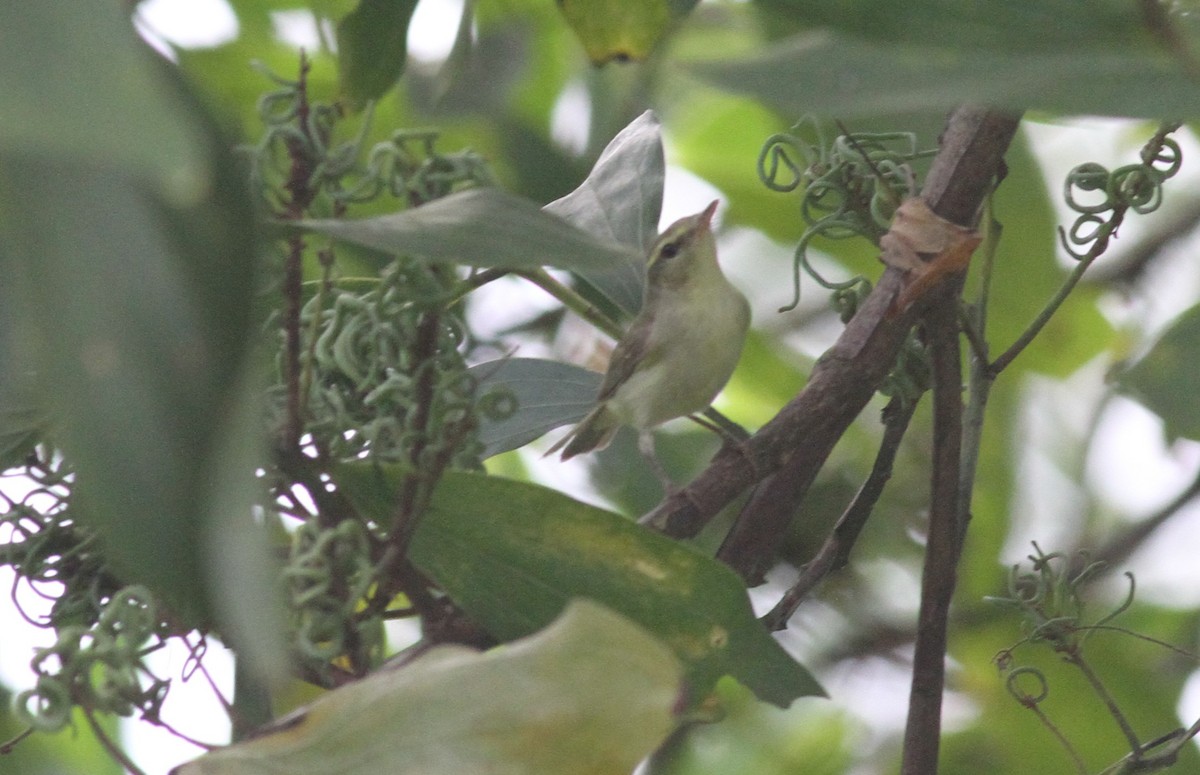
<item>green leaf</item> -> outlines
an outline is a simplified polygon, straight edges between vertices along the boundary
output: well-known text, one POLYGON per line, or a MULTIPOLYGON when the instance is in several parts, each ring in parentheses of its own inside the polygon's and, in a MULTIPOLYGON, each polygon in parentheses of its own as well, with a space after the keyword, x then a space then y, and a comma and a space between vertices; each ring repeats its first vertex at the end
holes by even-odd
POLYGON ((934 110, 947 110, 965 101, 1015 109, 1037 108, 1064 113, 1141 116, 1184 115, 1200 112, 1200 87, 1175 61, 1151 51, 1142 52, 1103 47, 1073 51, 1030 51, 987 48, 964 49, 856 39, 827 31, 797 34, 746 58, 698 63, 690 68, 697 76, 729 91, 756 96, 795 117, 814 113, 847 119, 934 110), (786 73, 804 73, 800 78, 780 77, 786 73))
POLYGON ((441 647, 408 665, 380 672, 327 694, 265 735, 202 757, 173 771, 177 775, 266 775, 270 773, 366 775, 387 772, 421 775, 626 775, 667 736, 676 724, 674 712, 682 687, 679 662, 663 644, 629 620, 589 601, 576 601, 549 627, 532 637, 480 654, 458 647, 441 647))
MULTIPOLYGON (((0 473, 19 464, 40 440, 48 425, 48 418, 30 375, 21 373, 7 373, 10 369, 19 370, 19 361, 14 360, 11 353, 0 347, 4 355, 4 362, 11 365, 0 372, 0 473)), ((0 303, 11 307, 4 298, 4 294, 0 291, 0 303)), ((0 320, 5 316, 0 311, 0 320)), ((3 325, 0 321, 0 332, 3 325)))
POLYGON ((556 361, 530 358, 509 358, 478 364, 469 371, 478 381, 476 394, 484 404, 516 403, 513 412, 492 420, 485 411, 480 421, 479 440, 486 446, 482 457, 486 458, 521 447, 557 427, 581 420, 594 405, 604 375, 576 366, 556 361))
MULTIPOLYGON (((80 520, 101 534, 113 571, 124 580, 149 584, 183 624, 212 624, 206 591, 206 535, 211 467, 224 455, 216 430, 240 385, 250 331, 257 262, 253 205, 241 170, 194 102, 179 88, 180 103, 192 105, 192 120, 214 164, 207 169, 204 196, 185 205, 157 196, 155 188, 123 167, 84 163, 66 154, 61 159, 0 153, 0 270, 10 285, 21 329, 33 331, 32 366, 43 386, 56 442, 61 444, 77 473, 73 505, 80 520)), ((246 497, 241 514, 250 521, 253 499, 246 497)))
POLYGON ((227 411, 215 422, 212 461, 209 468, 207 487, 202 493, 201 503, 207 507, 201 516, 206 529, 200 538, 205 565, 207 587, 223 642, 237 653, 240 667, 245 666, 258 683, 270 689, 284 684, 289 674, 284 635, 288 629, 278 583, 283 571, 271 544, 269 530, 274 523, 255 519, 251 504, 263 502, 269 497, 255 472, 264 468, 267 452, 262 430, 261 383, 249 378, 236 392, 227 411))
POLYGON ((640 307, 644 275, 643 260, 657 234, 657 225, 661 214, 665 167, 660 124, 653 111, 645 111, 612 139, 601 154, 584 182, 569 194, 545 206, 544 210, 559 216, 601 240, 627 246, 632 252, 630 262, 616 271, 579 273, 631 315, 640 307))
MULTIPOLYGON (((693 700, 706 696, 721 675, 732 675, 765 700, 784 707, 797 697, 822 693, 812 676, 789 656, 755 618, 742 583, 729 568, 691 548, 636 525, 622 516, 575 501, 559 492, 536 485, 457 471, 442 478, 413 540, 410 558, 476 620, 497 637, 507 641, 533 632, 551 622, 573 598, 593 598, 638 623, 670 645, 685 666, 693 700)), ((394 502, 395 469, 384 470, 365 463, 339 467, 334 480, 367 515, 375 514, 371 507, 394 502)))
POLYGON ((631 261, 631 251, 614 244, 601 242, 556 216, 544 212, 533 202, 496 188, 482 187, 458 192, 418 207, 383 216, 358 220, 314 220, 298 222, 303 228, 376 250, 413 255, 435 262, 453 262, 471 266, 529 269, 545 266, 584 271, 613 272, 631 261))
POLYGON ((360 0, 359 5, 338 23, 337 30, 339 81, 342 95, 356 107, 380 97, 394 85, 402 73, 406 64, 408 27, 418 0, 360 0))
POLYGON ((433 97, 436 104, 449 92, 464 73, 469 69, 475 44, 474 27, 476 0, 464 0, 454 41, 450 51, 434 79, 433 97))
POLYGON ((1166 330, 1148 353, 1116 378, 1119 388, 1163 418, 1168 436, 1200 439, 1200 403, 1196 397, 1196 365, 1200 360, 1200 306, 1195 306, 1181 314, 1166 330))
POLYGON ((818 0, 756 0, 755 4, 774 25, 789 25, 790 29, 826 27, 852 36, 895 43, 933 44, 969 51, 985 48, 1009 51, 1050 51, 1136 45, 1148 48, 1150 37, 1137 4, 1110 0, 1081 3, 1076 0, 1007 0, 993 3, 965 4, 957 0, 911 0, 900 5, 889 0, 841 0, 835 4, 818 0))
POLYGON ((687 14, 699 0, 558 0, 559 9, 580 40, 594 65, 602 65, 610 61, 645 60, 670 28, 673 21, 687 14))
POLYGON ((68 6, 52 3, 4 3, 0 10, 0 124, 0 153, 37 155, 81 162, 125 165, 185 193, 202 185, 205 144, 154 61, 156 57, 137 38, 124 5, 102 0, 81 0, 68 6))

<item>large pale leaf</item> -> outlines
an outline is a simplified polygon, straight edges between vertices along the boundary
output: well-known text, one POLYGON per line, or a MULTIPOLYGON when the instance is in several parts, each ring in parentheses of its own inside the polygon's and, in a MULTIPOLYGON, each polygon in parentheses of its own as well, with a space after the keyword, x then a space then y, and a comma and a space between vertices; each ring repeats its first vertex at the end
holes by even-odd
MULTIPOLYGON (((685 665, 693 700, 707 695, 719 677, 730 674, 765 700, 784 707, 799 696, 822 693, 812 676, 786 653, 756 619, 741 581, 729 568, 691 548, 643 528, 617 514, 581 503, 551 489, 527 483, 456 471, 442 478, 411 546, 411 559, 493 635, 505 640, 522 637, 550 623, 574 597, 592 598, 637 622, 670 646, 685 665)), ((380 516, 393 510, 395 472, 363 463, 340 467, 334 479, 366 515, 380 516)))
POLYGON ((613 271, 579 273, 628 312, 633 313, 640 307, 644 276, 643 259, 657 233, 657 226, 661 212, 665 169, 660 123, 652 111, 646 111, 627 126, 609 142, 583 183, 569 194, 545 206, 544 210, 555 214, 604 241, 626 246, 633 252, 628 263, 613 271))
POLYGON ((386 670, 331 692, 278 725, 278 729, 244 743, 213 752, 175 770, 176 775, 328 775, 374 775, 385 772, 406 775, 626 775, 674 728, 677 702, 682 690, 680 665, 669 649, 631 621, 590 601, 576 601, 553 624, 536 635, 482 654, 445 646, 400 669, 386 670))
MULTIPOLYGON (((38 442, 48 425, 48 417, 31 375, 20 371, 20 362, 13 357, 13 353, 0 342, 0 352, 10 367, 0 372, 0 472, 19 464, 38 442), (7 373, 10 369, 17 373, 7 373)), ((0 311, 0 337, 3 337, 4 313, 0 311)), ((0 303, 4 303, 4 294, 0 291, 0 303)))
MULTIPOLYGON (((60 157, 0 153, 0 267, 6 280, 4 301, 14 305, 10 313, 35 342, 29 364, 44 388, 38 400, 53 419, 54 436, 76 469, 74 514, 103 538, 112 570, 122 579, 147 583, 162 597, 182 624, 212 624, 205 585, 210 474, 225 452, 218 429, 239 387, 250 335, 256 257, 254 209, 240 168, 182 87, 176 97, 193 112, 188 115, 214 163, 207 168, 204 195, 183 205, 157 195, 157 189, 122 165, 84 163, 68 153, 60 157)), ((241 488, 222 493, 225 505, 238 501, 248 522, 257 491, 241 488)), ((257 600, 253 589, 243 589, 244 600, 257 600)))
POLYGON ((1116 379, 1120 388, 1162 418, 1169 436, 1200 439, 1200 402, 1197 398, 1197 365, 1200 361, 1200 306, 1195 306, 1181 314, 1147 353, 1116 379))
POLYGON ((205 144, 169 85, 165 83, 150 51, 137 40, 124 4, 100 0, 81 0, 71 3, 17 2, 0 4, 0 112, 0 152, 44 155, 60 159, 127 165, 131 169, 191 190, 203 175, 205 144))
POLYGON ((604 272, 629 264, 632 251, 613 243, 602 242, 556 216, 542 211, 535 203, 497 188, 481 187, 458 192, 418 207, 383 216, 358 220, 312 220, 299 223, 304 228, 376 250, 418 256, 431 261, 450 262, 479 267, 529 269, 546 266, 575 270, 604 272))
POLYGON ((556 361, 528 358, 509 358, 476 365, 469 371, 478 380, 477 395, 485 404, 506 406, 511 412, 503 412, 494 420, 486 410, 480 420, 479 439, 485 446, 483 458, 521 447, 556 427, 581 420, 594 405, 603 375, 577 366, 556 361))
POLYGON ((284 638, 287 627, 279 584, 281 566, 270 540, 271 521, 255 519, 253 504, 267 499, 266 488, 254 473, 264 467, 267 445, 261 433, 263 385, 251 376, 235 395, 226 411, 214 419, 213 459, 209 465, 206 486, 201 490, 202 518, 205 529, 199 539, 205 570, 206 587, 223 642, 236 651, 240 665, 261 685, 270 688, 284 684, 288 668, 284 638))
POLYGON ((848 118, 948 109, 965 101, 1018 109, 1036 108, 1058 112, 1138 116, 1189 115, 1200 111, 1200 86, 1176 60, 1157 52, 1104 47, 1062 51, 1055 49, 1033 51, 991 48, 967 48, 894 44, 890 41, 858 39, 828 31, 796 34, 745 58, 697 63, 691 68, 696 75, 720 87, 759 98, 796 117, 813 113, 848 118))

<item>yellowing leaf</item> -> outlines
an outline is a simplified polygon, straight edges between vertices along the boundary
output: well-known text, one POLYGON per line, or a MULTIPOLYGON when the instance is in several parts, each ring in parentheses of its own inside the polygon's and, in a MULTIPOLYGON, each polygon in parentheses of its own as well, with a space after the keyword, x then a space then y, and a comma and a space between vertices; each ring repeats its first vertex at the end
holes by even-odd
POLYGON ((172 775, 374 775, 385 772, 403 775, 627 775, 676 725, 674 710, 681 690, 681 667, 668 648, 632 622, 593 602, 577 601, 557 621, 537 635, 480 654, 456 647, 441 647, 404 668, 383 671, 329 693, 262 736, 211 753, 176 769, 172 775))
POLYGON ((584 46, 591 61, 598 66, 613 60, 622 61, 645 59, 668 30, 674 17, 685 15, 699 0, 581 0, 559 0, 560 10, 584 46))
MULTIPOLYGON (((741 580, 727 567, 687 546, 642 527, 617 514, 584 504, 546 487, 476 474, 455 471, 443 477, 417 530, 410 551, 411 560, 434 579, 472 617, 502 641, 524 636, 550 623, 571 600, 583 597, 598 601, 638 623, 670 646, 685 666, 691 700, 705 697, 722 675, 732 675, 762 699, 786 707, 794 698, 823 692, 808 671, 792 659, 756 619, 741 580)), ((396 469, 349 463, 338 468, 334 480, 365 516, 381 518, 393 509, 396 469)))

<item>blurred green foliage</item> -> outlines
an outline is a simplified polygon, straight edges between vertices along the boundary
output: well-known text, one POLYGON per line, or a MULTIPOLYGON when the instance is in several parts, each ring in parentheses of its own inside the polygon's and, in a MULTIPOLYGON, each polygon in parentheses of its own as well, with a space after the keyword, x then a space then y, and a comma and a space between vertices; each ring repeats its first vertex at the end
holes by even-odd
MULTIPOLYGON (((253 624, 276 603, 250 550, 264 537, 223 517, 260 499, 259 484, 222 464, 235 458, 251 470, 265 453, 254 415, 265 358, 256 337, 272 279, 256 273, 264 243, 233 147, 254 145, 263 133, 259 99, 299 73, 300 51, 277 34, 280 13, 312 13, 320 37, 305 50, 313 99, 347 108, 330 142, 380 143, 400 129, 438 128, 441 149, 469 149, 485 160, 501 188, 543 205, 575 189, 613 135, 649 107, 662 119, 668 162, 712 184, 726 202, 725 229, 754 229, 784 255, 801 235, 798 197, 765 189, 755 171, 761 143, 809 114, 848 120, 851 131, 913 131, 921 148, 934 148, 945 109, 966 95, 1041 109, 1045 121, 1078 111, 1158 118, 1197 110, 1200 90, 1189 76, 1187 20, 1143 15, 1133 3, 1005 3, 976 15, 947 2, 706 2, 674 20, 645 61, 594 68, 573 28, 551 2, 528 0, 445 2, 439 37, 460 42, 435 61, 406 57, 414 30, 396 2, 390 30, 337 24, 387 5, 365 1, 231 0, 237 37, 209 48, 171 49, 169 66, 141 47, 117 4, 95 0, 68 10, 41 3, 11 4, 0 16, 0 256, 0 448, 5 466, 18 466, 35 438, 51 439, 71 456, 85 500, 79 518, 102 534, 115 568, 156 588, 189 625, 219 623, 266 663, 277 644, 255 637, 253 624), (370 116, 350 110, 376 97, 370 116), (464 28, 454 10, 475 14, 464 28)), ((1019 618, 982 600, 1004 591, 1008 560, 1041 534, 1013 531, 1030 502, 1059 520, 1043 527, 1063 552, 1101 547, 1143 516, 1103 502, 1084 460, 1098 453, 1096 427, 1115 399, 1103 373, 1160 333, 1153 319, 1111 313, 1123 298, 1200 300, 1195 278, 1159 250, 1127 272, 1119 263, 1157 235, 1132 231, 1117 241, 1112 271, 1077 288, 1046 329, 997 381, 988 407, 950 646, 953 717, 942 749, 944 774, 1071 772, 1065 751, 1006 690, 992 658, 1024 635, 1019 618), (1056 446, 1032 449, 1030 426, 1048 386, 1077 392, 1074 409, 1090 418, 1081 430, 1066 417, 1053 417, 1056 446)), ((901 686, 914 627, 930 440, 930 416, 917 412, 887 488, 846 569, 832 576, 797 616, 783 639, 823 679, 832 699, 805 698, 785 712, 763 705, 730 681, 719 688, 725 718, 689 727, 672 739, 655 765, 668 773, 893 772, 898 756, 904 695, 879 694, 848 678, 865 666, 901 686)), ((1016 339, 1068 274, 1055 242, 1057 180, 1046 180, 1024 136, 1018 136, 990 211, 1003 228, 992 275, 987 338, 994 357, 1016 339)), ((800 310, 776 314, 777 297, 755 300, 755 329, 722 405, 731 417, 756 427, 790 398, 840 325, 815 284, 805 278, 800 310)), ((1175 708, 1195 661, 1117 632, 1089 640, 1091 663, 1145 741, 1181 725, 1175 708)), ((791 526, 778 575, 758 595, 773 603, 794 566, 807 561, 868 471, 882 430, 875 402, 843 438, 791 526)), ((1194 311, 1119 379, 1122 388, 1162 415, 1172 436, 1196 437, 1194 311)), ((1094 772, 1124 755, 1122 734, 1076 673, 1052 654, 1031 649, 1022 655, 1045 671, 1051 692, 1044 708, 1094 772)), ((658 486, 623 437, 583 468, 592 491, 632 517, 654 506, 658 486)), ((89 734, 25 740, 3 760, 5 773, 117 771, 89 734)), ((1194 651, 1199 623, 1195 606, 1138 599, 1119 625, 1194 651)), ((663 461, 680 481, 704 467, 714 441, 681 424, 662 433, 663 461)), ((878 275, 875 246, 860 240, 813 243, 835 276, 878 275)), ((495 357, 516 343, 546 348, 556 323, 532 305, 504 315, 525 337, 475 343, 495 357)), ((787 263, 740 251, 735 272, 783 289, 793 282, 787 263)), ((509 453, 489 465, 507 476, 548 476, 532 459, 509 453)), ((386 197, 355 206, 358 217, 390 213, 397 205, 386 197)), ((1168 183, 1166 199, 1197 211, 1195 196, 1168 183)), ((1200 759, 1188 746, 1174 771, 1196 771, 1200 759)), ((1102 603, 1122 594, 1101 584, 1088 592, 1102 603)), ((0 714, 0 738, 20 732, 8 713, 0 714)), ((1137 125, 1126 162, 1151 130, 1137 125)), ((321 275, 314 251, 306 256, 306 277, 321 275)), ((719 537, 707 531, 696 544, 710 550, 719 537)))

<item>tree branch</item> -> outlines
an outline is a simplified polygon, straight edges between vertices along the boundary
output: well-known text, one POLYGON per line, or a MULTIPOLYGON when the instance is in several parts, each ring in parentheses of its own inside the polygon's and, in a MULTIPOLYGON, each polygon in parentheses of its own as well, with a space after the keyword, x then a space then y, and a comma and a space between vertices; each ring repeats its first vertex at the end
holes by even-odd
MULTIPOLYGON (((1115 534, 1088 558, 1088 562, 1104 562, 1109 571, 1117 568, 1127 561, 1132 554, 1139 549, 1154 532, 1188 505, 1200 495, 1200 471, 1194 479, 1171 501, 1153 514, 1115 534)), ((1077 560, 1073 566, 1073 573, 1082 570, 1083 563, 1077 560)))
MULTIPOLYGON (((789 508, 767 512, 744 510, 721 549, 721 558, 748 578, 774 557, 776 547, 795 508, 840 436, 865 406, 889 372, 908 331, 929 304, 923 299, 898 313, 892 306, 906 284, 906 272, 889 265, 873 290, 832 348, 818 361, 805 388, 743 446, 722 448, 702 474, 642 518, 642 523, 676 537, 693 537, 714 515, 755 482, 775 474, 788 485, 789 508)), ((961 107, 951 115, 921 196, 937 215, 959 225, 971 225, 1017 127, 1020 117, 976 107, 961 107)))

